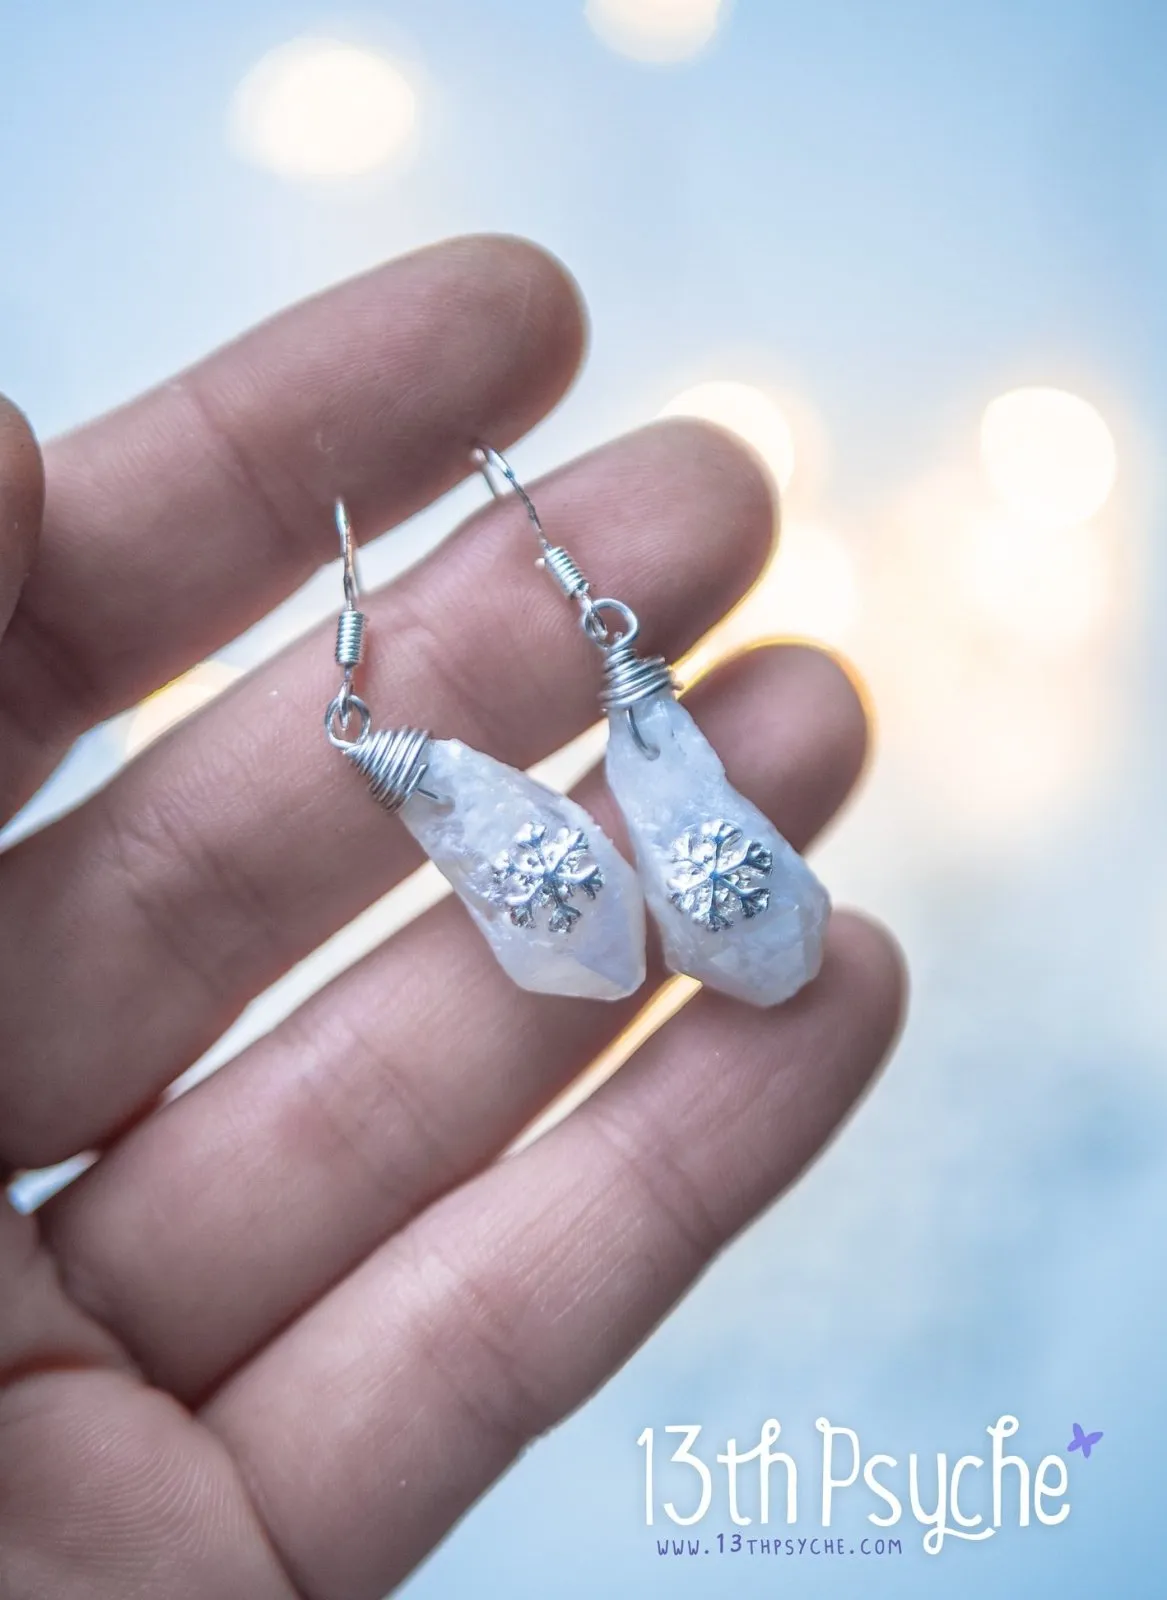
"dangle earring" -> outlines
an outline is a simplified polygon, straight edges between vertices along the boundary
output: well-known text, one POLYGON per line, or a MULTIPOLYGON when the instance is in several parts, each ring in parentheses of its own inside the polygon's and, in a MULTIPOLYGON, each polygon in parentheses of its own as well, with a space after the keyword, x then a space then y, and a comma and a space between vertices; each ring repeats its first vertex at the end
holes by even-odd
POLYGON ((360 610, 354 539, 343 501, 334 506, 343 559, 344 607, 338 619, 335 658, 343 673, 342 685, 326 710, 325 727, 330 742, 365 776, 374 799, 389 812, 395 812, 459 896, 505 971, 522 988, 538 992, 614 1000, 635 992, 645 978, 645 921, 643 900, 636 874, 584 808, 522 773, 456 740, 434 740, 427 731, 409 728, 374 732, 369 707, 355 692, 354 676, 362 660, 367 616, 360 610))
POLYGON ((828 895, 809 867, 760 810, 731 788, 721 761, 676 697, 672 672, 662 657, 643 657, 634 647, 640 624, 631 609, 618 599, 592 597, 588 580, 567 550, 549 541, 532 502, 503 455, 484 445, 473 456, 494 497, 504 498, 507 485, 521 500, 543 552, 538 562, 578 610, 584 633, 602 652, 604 683, 599 700, 609 719, 606 777, 627 821, 648 906, 658 924, 668 968, 701 980, 707 986, 759 1006, 773 1006, 791 997, 818 973, 830 907, 828 895))

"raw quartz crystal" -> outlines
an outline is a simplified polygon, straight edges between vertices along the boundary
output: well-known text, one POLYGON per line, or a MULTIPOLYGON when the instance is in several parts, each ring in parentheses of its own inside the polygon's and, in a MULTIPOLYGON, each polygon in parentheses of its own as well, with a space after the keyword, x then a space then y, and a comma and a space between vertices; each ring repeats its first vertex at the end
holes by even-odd
POLYGON ((537 992, 614 1000, 635 992, 645 978, 645 919, 643 898, 635 872, 584 809, 523 773, 455 740, 431 742, 421 786, 440 798, 414 793, 399 810, 400 818, 460 897, 508 975, 522 988, 537 992))
POLYGON ((623 812, 635 850, 647 904, 659 926, 668 967, 736 998, 765 1008, 788 999, 818 974, 830 904, 828 894, 802 858, 763 814, 729 786, 723 765, 690 716, 667 690, 635 706, 637 726, 646 744, 660 753, 651 760, 638 748, 623 710, 610 713, 607 780, 623 812))

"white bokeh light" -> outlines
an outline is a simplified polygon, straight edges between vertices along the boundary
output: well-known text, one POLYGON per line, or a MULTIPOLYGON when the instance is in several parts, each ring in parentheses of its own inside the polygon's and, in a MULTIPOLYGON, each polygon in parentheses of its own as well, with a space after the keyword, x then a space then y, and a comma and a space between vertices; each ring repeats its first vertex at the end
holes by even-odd
POLYGON ((980 434, 981 461, 991 484, 1009 509, 1027 521, 1047 527, 1069 527, 1087 521, 1104 505, 1114 487, 1117 465, 1115 443, 1109 427, 1095 407, 1077 396, 1055 388, 1026 386, 993 399, 984 412, 980 434))
POLYGON ((637 60, 664 63, 686 60, 696 55, 713 39, 728 10, 727 0, 587 0, 585 15, 593 30, 602 41, 620 53, 637 60))
POLYGON ((374 50, 323 38, 301 37, 274 48, 253 67, 237 88, 231 110, 231 127, 234 144, 251 162, 290 178, 332 180, 353 177, 382 167, 408 150, 416 116, 416 94, 404 73, 390 59, 374 50))
MULTIPOLYGON (((1105 692, 1075 665, 1065 672, 1033 665, 1019 670, 1015 662, 981 662, 959 655, 932 678, 919 673, 909 704, 895 709, 909 713, 912 745, 908 763, 922 840, 927 830, 940 854, 958 853, 974 841, 995 851, 1025 850, 1038 832, 1049 838, 1087 793, 1105 763, 1110 730, 1105 723, 1105 692)), ((893 710, 876 692, 886 744, 893 741, 888 725, 893 710)))
POLYGON ((1105 543, 1095 526, 1087 525, 1058 529, 1022 524, 1006 517, 976 519, 967 526, 960 555, 960 574, 972 603, 986 619, 1014 636, 1040 646, 1062 648, 1086 641, 1106 619, 1112 595, 1112 565, 1105 543))
POLYGON ((794 475, 796 464, 795 435, 789 419, 777 400, 763 390, 747 383, 730 380, 717 380, 698 384, 679 393, 662 408, 660 416, 692 416, 716 423, 736 435, 754 450, 772 475, 780 491, 786 492, 794 475))

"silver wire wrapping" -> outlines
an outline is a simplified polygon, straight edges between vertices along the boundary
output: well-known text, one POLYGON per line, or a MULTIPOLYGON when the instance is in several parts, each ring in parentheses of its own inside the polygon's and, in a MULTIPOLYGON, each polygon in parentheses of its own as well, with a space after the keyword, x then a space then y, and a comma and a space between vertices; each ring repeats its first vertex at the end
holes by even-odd
POLYGON ((583 630, 603 652, 604 685, 599 696, 600 704, 605 711, 623 710, 634 742, 646 759, 655 760, 660 754, 659 748, 643 737, 636 715, 636 707, 661 692, 676 693, 677 683, 668 662, 661 656, 643 656, 632 647, 639 632, 639 619, 624 602, 606 597, 593 599, 586 591, 579 598, 583 630), (614 612, 623 622, 622 630, 613 634, 604 621, 605 612, 614 612))
POLYGON ((388 813, 396 812, 419 788, 426 771, 430 734, 426 730, 403 728, 368 734, 352 743, 342 746, 345 755, 365 777, 373 797, 388 813))
POLYGON ((656 760, 660 754, 660 748, 646 740, 642 733, 636 714, 636 707, 663 691, 675 694, 677 687, 676 679, 667 661, 661 656, 645 657, 635 650, 632 642, 636 632, 635 618, 633 626, 605 647, 603 661, 604 685, 599 696, 600 705, 606 712, 623 711, 635 745, 648 760, 656 760))
POLYGON ((604 685, 599 698, 604 711, 619 710, 631 711, 634 707, 664 690, 674 693, 678 685, 667 660, 660 656, 642 657, 625 638, 619 638, 605 650, 603 661, 604 685))

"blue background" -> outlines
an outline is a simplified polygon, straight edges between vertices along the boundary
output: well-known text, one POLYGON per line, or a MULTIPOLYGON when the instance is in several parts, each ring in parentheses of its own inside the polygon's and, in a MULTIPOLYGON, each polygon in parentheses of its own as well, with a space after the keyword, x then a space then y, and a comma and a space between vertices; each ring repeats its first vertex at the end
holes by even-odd
MULTIPOLYGON (((911 1024, 882 1086, 797 1191, 746 1235, 604 1393, 517 1466, 412 1581, 410 1594, 614 1595, 1162 1595, 1167 1585, 1160 1521, 1167 1142, 1162 686, 1164 587, 1156 445, 1165 429, 1166 11, 1149 0, 978 0, 978 4, 743 1, 696 60, 661 69, 623 58, 595 37, 576 2, 338 6, 237 1, 182 7, 27 2, 0 20, 0 383, 48 433, 120 400, 290 299, 425 240, 482 227, 527 233, 560 254, 579 278, 593 315, 592 356, 579 388, 522 453, 528 472, 651 416, 677 389, 706 377, 739 377, 803 396, 820 420, 830 453, 808 514, 835 527, 859 574, 860 619, 845 641, 878 704, 881 751, 866 792, 822 852, 824 876, 893 923, 915 974, 911 1024), (773 1414, 812 1465, 817 1415, 858 1428, 866 1451, 976 1452, 1002 1411, 1019 1415, 1024 1454, 1064 1451, 1073 1419, 1106 1434, 1089 1463, 1071 1456, 1070 1520, 924 1556, 912 1521, 899 1524, 904 1556, 882 1560, 661 1560, 643 1523, 641 1429, 700 1420, 710 1441, 751 1440, 773 1414), (978 417, 991 396, 1018 383, 1064 384, 1098 405, 1118 440, 1119 483, 1102 525, 1116 594, 1105 624, 1067 658, 1048 659, 1015 637, 993 659, 974 628, 947 677, 931 606, 960 486, 974 482, 978 417), (266 49, 305 31, 385 48, 419 83, 419 153, 401 174, 321 187, 288 183, 241 162, 225 134, 234 85, 266 49), (935 673, 961 690, 935 705, 917 691, 935 673)), ((122 723, 86 739, 34 816, 97 783, 122 756, 122 723)), ((437 509, 380 559, 384 574, 448 525, 465 496, 437 509)), ((312 586, 283 619, 300 627, 324 608, 312 586)), ((227 658, 246 662, 266 646, 263 631, 227 658)))

